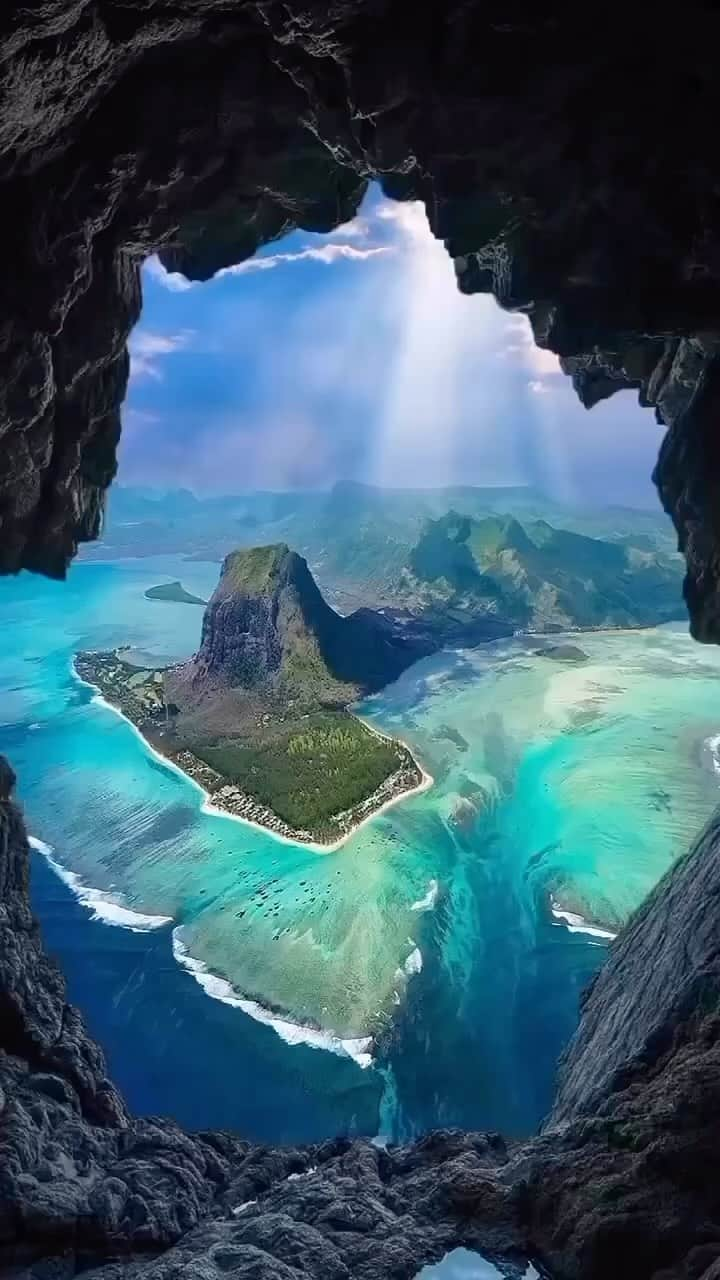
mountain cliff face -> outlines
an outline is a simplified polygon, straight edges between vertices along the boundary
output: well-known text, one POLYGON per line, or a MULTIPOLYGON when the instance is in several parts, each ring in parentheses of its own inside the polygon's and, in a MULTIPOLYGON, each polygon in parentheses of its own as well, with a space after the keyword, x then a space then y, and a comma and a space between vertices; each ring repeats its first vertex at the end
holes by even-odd
POLYGON ((187 753, 213 771, 208 783, 221 795, 226 784, 239 791, 232 803, 242 804, 244 795, 265 806, 270 822, 281 820, 285 834, 331 842, 349 830, 369 810, 420 784, 422 775, 406 746, 373 732, 347 709, 355 700, 387 684, 428 649, 425 637, 411 637, 376 612, 361 609, 344 618, 326 604, 303 558, 281 543, 232 552, 224 561, 219 583, 205 611, 200 647, 193 660, 164 672, 164 713, 149 727, 154 741, 170 754, 187 753))
POLYGON ((342 706, 393 681, 420 654, 417 648, 396 634, 379 615, 364 609, 343 618, 326 604, 304 559, 282 543, 233 552, 225 559, 220 580, 205 613, 200 647, 195 658, 172 679, 173 696, 178 696, 182 684, 192 698, 228 687, 240 687, 253 693, 302 704, 342 706))
POLYGON ((595 538, 551 526, 545 519, 521 522, 510 516, 497 515, 476 519, 451 512, 443 518, 427 523, 409 558, 408 571, 400 576, 401 595, 415 600, 420 608, 448 608, 476 615, 499 616, 516 627, 550 631, 575 627, 616 627, 652 625, 685 616, 680 596, 680 562, 653 549, 595 538))

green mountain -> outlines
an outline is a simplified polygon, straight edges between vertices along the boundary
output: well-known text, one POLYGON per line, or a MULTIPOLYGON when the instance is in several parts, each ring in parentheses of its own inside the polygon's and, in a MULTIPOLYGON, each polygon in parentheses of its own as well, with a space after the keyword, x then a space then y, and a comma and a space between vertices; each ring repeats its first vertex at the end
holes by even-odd
POLYGON ((501 618, 516 627, 549 632, 568 628, 644 626, 684 617, 680 561, 654 548, 621 541, 613 542, 554 527, 543 519, 520 522, 512 516, 499 514, 477 519, 452 511, 438 520, 428 520, 398 579, 398 599, 421 615, 445 613, 475 617, 485 615, 501 618))
POLYGON ((305 557, 327 600, 344 614, 360 606, 392 608, 397 604, 397 583, 428 523, 453 512, 478 521, 511 513, 526 530, 531 522, 545 521, 554 528, 673 558, 676 538, 669 519, 659 510, 636 510, 621 507, 579 508, 561 504, 529 486, 456 486, 434 489, 390 489, 352 482, 338 484, 328 492, 253 493, 199 499, 184 491, 162 493, 117 487, 111 495, 103 542, 83 548, 85 557, 179 552, 193 559, 222 561, 235 547, 286 543, 305 557))
POLYGON ((378 614, 364 608, 344 618, 327 605, 304 559, 282 543, 235 551, 225 558, 219 582, 204 615, 200 648, 192 661, 164 672, 165 723, 161 726, 164 748, 180 758, 187 752, 212 770, 216 791, 229 782, 267 807, 292 829, 313 833, 317 838, 331 838, 353 823, 349 814, 379 794, 378 803, 418 783, 421 777, 407 749, 373 733, 347 710, 350 702, 384 686, 428 649, 378 614))
POLYGON ((281 543, 235 551, 225 558, 220 580, 205 612, 200 648, 192 662, 177 670, 173 679, 189 689, 190 700, 225 689, 240 688, 294 707, 342 706, 389 683, 420 655, 419 649, 378 614, 363 608, 343 618, 326 603, 304 558, 281 543))

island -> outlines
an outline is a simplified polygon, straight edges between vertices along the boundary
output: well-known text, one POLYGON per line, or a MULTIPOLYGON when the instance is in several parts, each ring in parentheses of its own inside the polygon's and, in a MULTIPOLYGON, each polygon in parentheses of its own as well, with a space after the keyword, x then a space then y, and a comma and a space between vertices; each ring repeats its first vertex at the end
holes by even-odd
POLYGON ((181 582, 176 580, 169 583, 161 584, 148 588, 144 594, 147 599, 169 602, 195 604, 205 606, 207 601, 186 591, 181 582))
POLYGON ((544 657, 557 662, 583 663, 589 660, 588 654, 578 646, 567 643, 552 645, 541 647, 535 650, 536 656, 544 657))
POLYGON ((305 560, 282 543, 233 552, 224 562, 219 582, 204 615, 200 649, 189 662, 160 670, 129 663, 121 651, 77 653, 75 671, 136 726, 150 746, 203 787, 211 806, 295 841, 330 846, 338 843, 369 817, 430 781, 404 742, 381 734, 351 712, 352 703, 390 682, 425 651, 380 615, 366 608, 342 618, 324 601, 305 560))

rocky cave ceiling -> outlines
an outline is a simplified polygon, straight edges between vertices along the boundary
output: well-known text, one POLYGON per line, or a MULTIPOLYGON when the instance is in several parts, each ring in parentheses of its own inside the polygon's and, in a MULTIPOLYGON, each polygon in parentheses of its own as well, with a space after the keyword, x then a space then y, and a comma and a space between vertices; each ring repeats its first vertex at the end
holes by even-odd
POLYGON ((325 232, 354 215, 369 180, 377 177, 390 197, 423 200, 434 235, 444 240, 463 292, 492 291, 502 306, 527 311, 539 344, 558 352, 584 406, 630 386, 668 428, 654 478, 687 560, 686 594, 697 638, 720 640, 720 452, 714 423, 720 398, 720 166, 716 158, 720 89, 716 60, 720 15, 711 6, 687 4, 678 15, 614 10, 442 0, 411 6, 398 0, 288 0, 30 0, 6 6, 0 19, 0 170, 3 222, 0 418, 0 570, 27 568, 62 576, 79 543, 99 533, 105 491, 113 477, 128 368, 126 341, 141 309, 140 264, 156 248, 167 267, 202 280, 294 227, 325 232))

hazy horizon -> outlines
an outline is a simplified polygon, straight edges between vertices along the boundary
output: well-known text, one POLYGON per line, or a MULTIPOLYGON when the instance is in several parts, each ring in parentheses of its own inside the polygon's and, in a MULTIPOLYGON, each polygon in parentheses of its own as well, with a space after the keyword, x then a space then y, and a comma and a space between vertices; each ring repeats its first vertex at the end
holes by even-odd
MULTIPOLYGON (((212 492, 199 492, 189 484, 170 485, 160 482, 129 482, 118 478, 110 489, 110 498, 119 491, 143 495, 165 497, 182 494, 189 495, 199 503, 266 496, 313 496, 330 495, 338 490, 349 489, 368 490, 385 494, 438 493, 465 491, 523 491, 560 506, 572 507, 572 500, 559 498, 545 491, 538 485, 527 482, 506 483, 500 482, 409 485, 373 483, 354 479, 339 479, 326 485, 313 487, 222 489, 212 492)), ((647 504, 615 501, 590 501, 589 505, 594 509, 601 510, 620 507, 651 513, 656 510, 660 515, 666 515, 653 488, 647 504)), ((588 500, 583 500, 583 505, 588 505, 588 500)))

